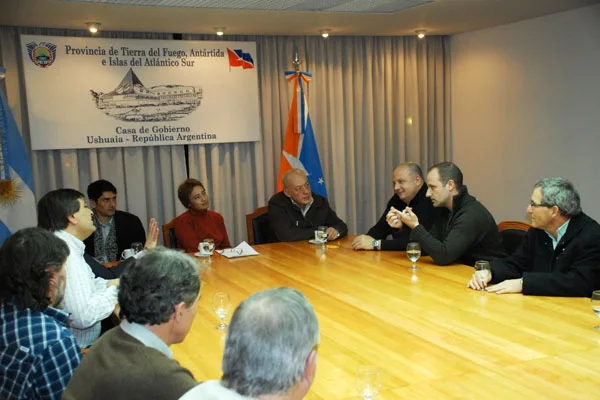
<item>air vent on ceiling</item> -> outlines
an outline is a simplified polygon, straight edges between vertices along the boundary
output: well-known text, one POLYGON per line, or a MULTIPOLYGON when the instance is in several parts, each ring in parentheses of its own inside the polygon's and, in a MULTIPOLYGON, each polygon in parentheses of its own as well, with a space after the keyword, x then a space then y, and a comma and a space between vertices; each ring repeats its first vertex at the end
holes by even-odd
POLYGON ((236 10, 284 11, 321 12, 380 14, 393 13, 433 2, 437 0, 60 0, 71 2, 103 3, 134 6, 179 7, 236 10))

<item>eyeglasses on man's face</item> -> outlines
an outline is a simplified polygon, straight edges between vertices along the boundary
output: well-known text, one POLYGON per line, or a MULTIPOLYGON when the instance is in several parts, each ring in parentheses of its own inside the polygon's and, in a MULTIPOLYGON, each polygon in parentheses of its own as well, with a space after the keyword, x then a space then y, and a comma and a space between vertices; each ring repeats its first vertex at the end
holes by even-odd
POLYGON ((549 208, 554 206, 546 203, 537 203, 532 200, 530 200, 529 205, 532 208, 544 207, 549 208))

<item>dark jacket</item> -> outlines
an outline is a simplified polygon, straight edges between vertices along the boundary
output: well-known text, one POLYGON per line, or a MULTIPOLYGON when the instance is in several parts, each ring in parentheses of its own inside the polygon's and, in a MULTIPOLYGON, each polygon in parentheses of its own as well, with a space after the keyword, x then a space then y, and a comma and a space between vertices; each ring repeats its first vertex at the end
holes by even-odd
POLYGON ((491 263, 492 271, 492 284, 508 279, 523 278, 523 294, 529 295, 554 296, 590 297, 593 291, 600 289, 600 225, 588 216, 583 213, 571 218, 566 232, 554 250, 550 238, 544 230, 532 227, 527 233, 522 244, 513 255, 501 260, 495 260, 491 263))
POLYGON ((383 239, 381 243, 381 250, 398 250, 405 251, 408 243, 410 241, 409 237, 411 230, 408 226, 403 226, 402 229, 392 228, 387 222, 386 217, 391 207, 401 211, 410 206, 419 219, 419 223, 429 230, 431 227, 436 216, 439 214, 440 210, 433 207, 431 200, 426 197, 428 186, 425 183, 409 204, 406 203, 395 194, 388 202, 385 210, 378 221, 366 234, 376 239, 383 239), (385 239, 391 234, 392 239, 385 239))
POLYGON ((507 256, 496 222, 490 212, 474 197, 469 194, 465 185, 453 199, 453 212, 443 207, 429 232, 421 224, 411 231, 410 239, 419 242, 423 251, 432 257, 438 265, 446 265, 454 263, 473 265, 476 260, 488 260, 507 256))
MULTIPOLYGON (((145 231, 139 218, 131 213, 117 210, 114 216, 114 220, 116 231, 116 238, 118 250, 117 256, 117 260, 120 259, 120 256, 124 249, 131 248, 131 243, 138 242, 145 243, 146 239, 145 231)), ((95 257, 94 235, 102 233, 100 231, 96 231, 84 241, 85 247, 85 253, 95 257)))
POLYGON ((313 202, 305 218, 302 214, 299 207, 293 203, 282 191, 272 196, 268 203, 268 214, 269 224, 274 235, 274 241, 292 241, 305 240, 314 238, 314 230, 319 226, 333 227, 340 233, 340 237, 345 236, 348 231, 347 226, 336 214, 331 208, 326 198, 312 192, 313 202))

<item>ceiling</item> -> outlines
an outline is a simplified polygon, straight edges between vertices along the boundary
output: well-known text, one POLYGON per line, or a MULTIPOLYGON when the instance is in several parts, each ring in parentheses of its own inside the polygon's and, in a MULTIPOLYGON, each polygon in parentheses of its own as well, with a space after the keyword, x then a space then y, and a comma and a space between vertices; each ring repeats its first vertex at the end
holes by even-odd
POLYGON ((317 35, 321 29, 331 29, 331 35, 411 35, 418 29, 425 29, 432 35, 450 35, 500 25, 600 3, 599 0, 256 0, 0 0, 0 25, 82 29, 87 21, 100 22, 102 30, 183 33, 213 33, 215 27, 226 27, 225 33, 235 35, 317 35))

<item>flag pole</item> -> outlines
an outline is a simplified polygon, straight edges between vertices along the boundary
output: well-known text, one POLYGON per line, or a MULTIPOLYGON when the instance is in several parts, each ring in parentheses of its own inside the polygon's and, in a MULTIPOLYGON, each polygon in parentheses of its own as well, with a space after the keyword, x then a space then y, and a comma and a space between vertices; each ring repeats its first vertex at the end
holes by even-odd
POLYGON ((294 65, 296 73, 297 71, 298 73, 300 65, 302 62, 300 58, 299 57, 298 50, 297 46, 294 46, 294 57, 292 61, 293 66, 294 65))

